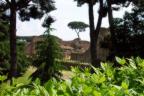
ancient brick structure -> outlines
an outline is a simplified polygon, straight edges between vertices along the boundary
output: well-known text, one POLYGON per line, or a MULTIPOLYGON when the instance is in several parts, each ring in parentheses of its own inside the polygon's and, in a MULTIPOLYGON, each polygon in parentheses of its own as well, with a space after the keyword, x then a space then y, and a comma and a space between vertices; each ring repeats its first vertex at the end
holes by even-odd
MULTIPOLYGON (((65 59, 75 60, 85 62, 90 62, 90 55, 89 44, 91 44, 87 41, 79 40, 78 38, 70 41, 64 41, 59 38, 57 38, 59 43, 60 43, 60 46, 63 50, 63 54, 65 59)), ((109 34, 110 36, 110 33, 108 29, 106 28, 101 28, 98 38, 97 49, 98 59, 102 60, 106 60, 106 59, 109 54, 109 49, 105 48, 101 48, 100 43, 102 40, 103 42, 104 37, 108 36, 109 34)), ((37 42, 42 40, 42 36, 34 36, 30 38, 32 39, 28 41, 31 41, 29 42, 28 42, 26 46, 26 51, 25 49, 26 53, 30 56, 32 56, 36 53, 35 49, 37 42)))

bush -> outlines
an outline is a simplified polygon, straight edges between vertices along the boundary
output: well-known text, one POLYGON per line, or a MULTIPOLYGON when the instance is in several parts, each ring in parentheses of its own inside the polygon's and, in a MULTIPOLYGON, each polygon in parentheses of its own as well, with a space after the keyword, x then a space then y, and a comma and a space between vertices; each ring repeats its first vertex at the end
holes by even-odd
POLYGON ((95 71, 95 73, 91 74, 89 69, 87 68, 82 71, 81 69, 81 71, 77 68, 72 68, 73 76, 73 77, 67 80, 63 81, 64 80, 58 81, 55 79, 51 79, 42 86, 40 84, 40 80, 38 79, 31 85, 24 86, 23 84, 19 84, 15 86, 10 86, 11 90, 8 91, 8 89, 6 90, 5 91, 2 96, 143 96, 144 92, 143 90, 144 88, 144 60, 138 57, 136 58, 127 59, 116 57, 116 61, 122 66, 120 67, 114 68, 112 64, 110 63, 101 63, 101 68, 98 68, 92 67, 95 71))
POLYGON ((58 78, 59 78, 61 74, 60 75, 59 69, 60 71, 60 64, 61 66, 60 62, 57 61, 57 59, 62 59, 62 57, 63 57, 61 52, 62 52, 60 48, 60 46, 56 39, 53 35, 47 34, 46 33, 43 37, 43 40, 42 41, 38 43, 36 52, 36 56, 33 62, 33 64, 36 68, 37 66, 37 69, 32 75, 33 80, 37 79, 35 78, 40 78, 42 82, 41 82, 42 84, 53 77, 58 78))

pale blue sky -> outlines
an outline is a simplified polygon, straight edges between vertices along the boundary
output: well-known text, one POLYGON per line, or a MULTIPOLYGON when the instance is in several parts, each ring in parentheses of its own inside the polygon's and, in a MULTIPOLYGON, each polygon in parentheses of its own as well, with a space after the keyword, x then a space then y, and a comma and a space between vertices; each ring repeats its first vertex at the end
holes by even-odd
MULTIPOLYGON (((77 7, 77 3, 72 1, 75 1, 73 0, 55 0, 56 2, 56 8, 58 9, 50 13, 56 20, 52 27, 56 29, 52 34, 57 36, 64 40, 71 40, 78 37, 77 36, 76 33, 67 27, 67 24, 72 21, 82 21, 88 24, 88 8, 86 4, 81 7, 77 7)), ((17 23, 17 35, 24 36, 28 36, 39 35, 43 34, 43 33, 45 29, 42 27, 41 26, 43 19, 39 20, 34 20, 32 19, 28 22, 22 22, 18 20, 17 23)), ((80 35, 81 39, 85 40, 89 40, 89 30, 88 28, 85 32, 81 32, 80 35)), ((122 17, 124 13, 126 10, 130 10, 130 8, 127 9, 123 8, 118 12, 114 12, 114 16, 117 17, 122 17)), ((98 4, 94 6, 95 23, 96 23, 98 15, 97 16, 98 4)), ((108 27, 108 22, 107 18, 104 18, 102 23, 102 27, 108 27)))

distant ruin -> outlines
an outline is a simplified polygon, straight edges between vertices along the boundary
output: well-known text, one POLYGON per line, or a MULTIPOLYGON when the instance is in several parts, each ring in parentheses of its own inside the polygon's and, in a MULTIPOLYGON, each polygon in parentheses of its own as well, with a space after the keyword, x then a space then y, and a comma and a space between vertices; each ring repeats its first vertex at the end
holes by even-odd
MULTIPOLYGON (((90 62, 90 52, 89 45, 90 45, 89 41, 80 40, 79 41, 77 37, 76 39, 69 41, 65 41, 57 37, 56 37, 58 41, 60 44, 60 46, 63 51, 63 53, 64 59, 71 60, 73 60, 85 62, 90 62)), ((98 37, 97 50, 98 59, 102 60, 106 60, 106 59, 109 54, 109 49, 107 48, 101 48, 100 43, 100 42, 104 40, 104 37, 108 36, 109 34, 110 36, 110 33, 108 29, 106 28, 101 28, 100 32, 98 37)), ((28 39, 27 42, 26 46, 25 51, 28 56, 33 56, 36 52, 35 48, 38 41, 41 41, 43 38, 43 36, 33 36, 29 37, 25 37, 28 39)), ((18 37, 21 38, 23 37, 18 37)))
MULTIPOLYGON (((99 60, 105 61, 107 58, 110 52, 108 48, 102 48, 101 45, 101 41, 103 41, 105 37, 108 37, 106 36, 110 35, 110 31, 106 28, 101 28, 98 38, 97 47, 97 55, 99 60)), ((83 52, 79 53, 75 53, 75 52, 71 54, 71 58, 72 60, 76 60, 84 62, 90 62, 90 51, 89 47, 83 52)))

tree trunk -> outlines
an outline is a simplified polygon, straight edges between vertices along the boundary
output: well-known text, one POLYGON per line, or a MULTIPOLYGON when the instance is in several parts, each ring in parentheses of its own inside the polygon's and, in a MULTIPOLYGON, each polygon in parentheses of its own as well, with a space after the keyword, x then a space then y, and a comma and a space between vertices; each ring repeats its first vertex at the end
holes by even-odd
POLYGON ((96 29, 95 30, 94 25, 95 27, 94 22, 93 7, 93 3, 91 3, 93 2, 89 3, 89 16, 90 30, 90 48, 91 60, 91 64, 96 67, 98 67, 100 63, 97 57, 97 45, 98 37, 101 25, 102 21, 103 16, 102 18, 103 4, 103 0, 100 0, 100 8, 98 20, 96 29))
POLYGON ((17 60, 16 55, 17 55, 16 52, 16 5, 15 0, 11 0, 10 11, 10 15, 11 13, 10 18, 10 62, 11 66, 10 64, 10 70, 8 75, 8 79, 11 80, 12 78, 12 77, 16 76, 17 72, 16 74, 17 67, 16 60, 17 60))
POLYGON ((79 40, 80 40, 79 31, 75 30, 77 31, 75 31, 79 40))
POLYGON ((99 9, 100 7, 99 12, 99 14, 96 28, 94 32, 95 42, 96 47, 95 50, 96 48, 95 53, 96 54, 95 61, 95 66, 98 67, 100 66, 100 61, 97 56, 98 52, 97 54, 97 48, 98 38, 100 30, 103 17, 103 0, 100 0, 99 2, 100 4, 99 9))
MULTIPOLYGON (((96 29, 94 28, 94 14, 93 14, 93 3, 91 1, 88 6, 89 7, 89 24, 90 24, 90 55, 91 55, 91 63, 94 66, 96 65, 96 42, 95 42, 95 33, 94 33, 94 29, 96 29)), ((92 1, 92 0, 91 0, 92 1)))
POLYGON ((112 8, 112 4, 111 0, 107 0, 108 8, 108 13, 109 27, 111 35, 111 39, 112 45, 110 49, 111 53, 110 54, 110 58, 108 59, 113 59, 114 51, 115 45, 114 32, 113 28, 114 30, 113 25, 113 17, 112 8))

